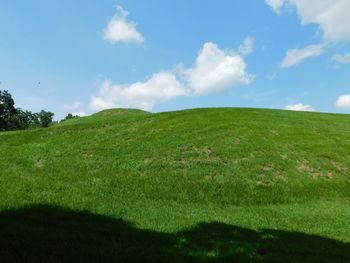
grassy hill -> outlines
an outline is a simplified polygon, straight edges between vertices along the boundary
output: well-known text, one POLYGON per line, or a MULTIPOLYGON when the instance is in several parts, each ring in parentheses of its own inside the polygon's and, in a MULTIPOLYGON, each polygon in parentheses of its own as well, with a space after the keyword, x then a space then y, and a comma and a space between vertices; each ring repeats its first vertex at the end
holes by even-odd
POLYGON ((350 262, 350 115, 344 115, 253 109, 223 109, 200 109, 153 114, 136 110, 108 110, 88 117, 69 120, 47 129, 0 133, 0 262, 190 262, 350 262))

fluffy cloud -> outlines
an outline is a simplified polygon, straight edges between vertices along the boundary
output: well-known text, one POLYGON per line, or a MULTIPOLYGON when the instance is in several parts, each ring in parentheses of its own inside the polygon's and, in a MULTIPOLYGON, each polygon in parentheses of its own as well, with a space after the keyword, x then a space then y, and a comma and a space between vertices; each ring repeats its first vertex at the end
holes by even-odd
POLYGON ((344 41, 350 40, 350 18, 349 14, 350 6, 350 0, 289 0, 290 4, 294 5, 301 19, 303 25, 311 23, 315 23, 318 24, 324 35, 324 39, 331 42, 344 41))
POLYGON ((286 56, 281 64, 281 68, 286 68, 298 65, 299 64, 305 60, 309 58, 318 56, 322 53, 324 49, 324 45, 310 45, 302 49, 292 49, 288 50, 286 56))
POLYGON ((316 110, 310 105, 306 105, 299 103, 300 104, 287 105, 285 108, 285 110, 298 111, 304 111, 313 112, 316 110))
POLYGON ((246 65, 243 56, 247 55, 253 51, 253 38, 247 37, 239 49, 239 52, 226 51, 219 49, 217 45, 211 42, 205 43, 199 53, 194 67, 189 69, 179 68, 178 73, 182 74, 179 80, 175 74, 168 71, 163 71, 155 74, 145 82, 139 82, 129 85, 116 85, 108 81, 103 82, 100 88, 98 95, 91 98, 90 107, 91 111, 97 111, 110 108, 138 108, 146 110, 151 110, 155 103, 164 102, 179 96, 196 95, 218 92, 238 85, 248 85, 253 81, 254 77, 246 72, 246 65))
POLYGON ((139 82, 126 86, 114 85, 108 81, 105 81, 100 88, 99 95, 92 97, 90 104, 91 110, 96 111, 111 108, 139 108, 145 110, 149 110, 158 102, 164 102, 178 96, 185 95, 185 90, 174 74, 167 72, 160 72, 155 74, 145 82, 139 82))
POLYGON ((114 16, 109 22, 107 26, 104 30, 104 39, 112 43, 113 44, 121 42, 124 43, 142 43, 144 40, 143 36, 136 30, 136 26, 134 22, 127 20, 128 12, 120 6, 117 7, 117 12, 114 16))
MULTIPOLYGON (((189 88, 196 94, 203 94, 221 91, 237 85, 248 85, 253 81, 254 77, 246 72, 246 65, 244 60, 241 55, 233 52, 221 50, 215 43, 207 42, 199 52, 194 68, 188 69, 185 74, 189 88)), ((251 50, 244 49, 246 52, 251 50)))
POLYGON ((284 3, 294 7, 300 18, 302 25, 311 24, 316 24, 319 26, 319 30, 323 33, 323 37, 326 42, 350 41, 350 17, 348 13, 350 9, 350 0, 266 0, 266 2, 275 12, 280 13, 284 3))
MULTIPOLYGON (((287 5, 295 9, 301 20, 301 25, 314 24, 318 25, 318 32, 322 32, 323 42, 326 43, 333 43, 350 41, 350 17, 348 13, 350 9, 350 0, 264 0, 276 13, 280 14, 283 6, 287 5)), ((319 45, 311 45, 301 50, 295 49, 289 50, 281 66, 283 68, 285 68, 299 64, 302 61, 307 58, 317 56, 321 54, 325 46, 319 45)), ((347 61, 348 57, 335 56, 334 60, 347 61)))
POLYGON ((81 105, 81 103, 79 102, 75 102, 68 104, 64 104, 64 108, 68 110, 77 110, 81 105))
POLYGON ((343 95, 338 98, 336 102, 336 107, 340 108, 349 109, 350 109, 350 94, 346 94, 348 95, 343 95))
POLYGON ((346 63, 350 63, 350 53, 346 53, 348 54, 335 54, 332 58, 332 60, 336 61, 336 62, 345 64, 346 63))
POLYGON ((273 10, 275 12, 278 14, 281 14, 281 10, 283 6, 284 2, 284 0, 265 0, 266 4, 268 4, 273 10))

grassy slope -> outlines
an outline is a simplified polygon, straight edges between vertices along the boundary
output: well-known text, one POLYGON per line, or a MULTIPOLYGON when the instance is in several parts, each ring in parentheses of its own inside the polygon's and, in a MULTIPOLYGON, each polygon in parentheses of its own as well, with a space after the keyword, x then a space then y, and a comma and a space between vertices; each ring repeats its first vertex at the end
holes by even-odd
MULTIPOLYGON (((133 230, 148 231, 164 235, 160 240, 164 238, 177 239, 181 236, 193 242, 173 254, 193 256, 196 260, 206 260, 216 262, 243 256, 243 262, 276 261, 282 257, 284 262, 298 262, 302 261, 331 262, 350 260, 350 231, 350 116, 342 115, 247 109, 200 109, 194 110, 155 114, 148 114, 144 112, 114 110, 89 117, 70 120, 51 128, 18 132, 0 133, 0 209, 6 219, 11 211, 44 203, 48 214, 60 214, 61 208, 69 209, 68 216, 74 211, 87 211, 91 214, 133 223, 133 230), (217 223, 224 229, 222 235, 242 229, 260 237, 258 241, 237 239, 235 246, 231 244, 234 237, 203 245, 200 240, 205 239, 217 223), (281 241, 273 245, 264 239, 262 228, 281 241), (319 249, 319 255, 310 251, 299 246, 307 240, 319 249), (346 247, 333 255, 334 247, 346 247), (232 246, 239 249, 232 252, 232 246)), ((26 210, 29 218, 38 218, 45 213, 43 209, 26 210)), ((129 248, 135 246, 151 255, 156 251, 144 249, 144 244, 136 245, 132 243, 129 248)), ((12 220, 4 220, 3 225, 11 229, 12 220)), ((168 261, 175 256, 170 254, 158 261, 168 261)), ((180 245, 164 247, 163 251, 180 245)))

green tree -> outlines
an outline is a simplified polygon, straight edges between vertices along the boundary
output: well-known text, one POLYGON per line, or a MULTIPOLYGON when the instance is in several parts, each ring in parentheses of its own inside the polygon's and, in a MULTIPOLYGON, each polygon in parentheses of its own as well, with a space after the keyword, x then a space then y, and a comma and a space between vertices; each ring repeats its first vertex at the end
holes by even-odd
POLYGON ((43 127, 49 127, 53 122, 54 113, 50 112, 49 112, 42 110, 38 115, 40 122, 40 123, 42 126, 43 127))
POLYGON ((48 112, 43 110, 39 113, 34 113, 30 111, 25 111, 19 108, 15 108, 15 103, 11 95, 8 91, 4 90, 0 90, 0 130, 9 130, 26 129, 32 127, 37 127, 41 126, 43 127, 47 127, 53 124, 53 118, 54 114, 52 112, 48 112))
POLYGON ((31 125, 34 126, 40 126, 39 114, 37 113, 28 112, 28 117, 30 120, 31 125))
POLYGON ((68 113, 66 117, 60 121, 62 122, 70 119, 79 118, 79 116, 71 114, 72 113, 68 113))
POLYGON ((70 112, 65 118, 64 120, 66 120, 74 118, 74 117, 70 112))
POLYGON ((18 129, 25 129, 33 127, 39 127, 41 123, 40 122, 39 117, 37 113, 33 113, 30 111, 23 111, 22 109, 18 108, 17 109, 17 116, 15 121, 17 124, 18 129))
POLYGON ((0 130, 7 130, 16 129, 15 118, 16 120, 17 111, 15 107, 15 103, 10 93, 6 90, 2 91, 1 89, 0 92, 0 130))

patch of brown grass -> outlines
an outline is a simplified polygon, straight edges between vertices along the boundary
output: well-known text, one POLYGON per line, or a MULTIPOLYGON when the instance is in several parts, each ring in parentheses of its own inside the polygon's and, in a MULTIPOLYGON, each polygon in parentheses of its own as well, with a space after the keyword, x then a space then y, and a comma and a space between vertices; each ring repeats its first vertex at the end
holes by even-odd
POLYGON ((326 173, 322 172, 318 169, 315 168, 311 166, 310 162, 306 160, 304 160, 298 164, 297 170, 301 173, 307 174, 313 178, 315 179, 318 178, 322 178, 330 180, 331 179, 335 176, 334 175, 332 172, 328 172, 326 173))

